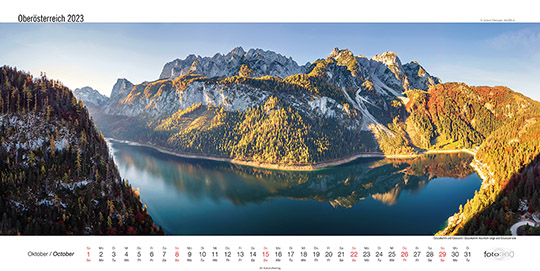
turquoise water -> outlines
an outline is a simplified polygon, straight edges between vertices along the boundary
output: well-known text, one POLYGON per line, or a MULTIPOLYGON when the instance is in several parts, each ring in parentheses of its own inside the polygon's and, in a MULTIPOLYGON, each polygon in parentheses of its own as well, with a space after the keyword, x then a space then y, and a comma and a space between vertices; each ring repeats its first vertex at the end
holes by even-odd
POLYGON ((155 221, 169 234, 208 235, 381 235, 424 235, 436 233, 444 224, 447 218, 458 210, 460 204, 464 204, 480 186, 481 180, 469 166, 472 156, 465 154, 442 154, 407 160, 359 159, 345 165, 312 172, 292 172, 260 169, 219 162, 194 159, 185 159, 161 153, 151 148, 110 141, 115 160, 123 178, 128 179, 133 188, 140 188, 142 201, 155 221))

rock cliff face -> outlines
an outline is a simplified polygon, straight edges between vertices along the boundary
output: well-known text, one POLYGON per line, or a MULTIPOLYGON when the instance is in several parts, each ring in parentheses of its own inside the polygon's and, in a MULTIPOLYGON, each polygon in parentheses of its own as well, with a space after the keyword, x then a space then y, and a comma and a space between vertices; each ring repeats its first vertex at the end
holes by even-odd
POLYGON ((440 79, 432 76, 419 65, 416 61, 413 61, 408 63, 403 66, 403 71, 408 79, 408 87, 410 88, 426 90, 428 89, 423 89, 427 86, 430 86, 442 83, 440 79))
POLYGON ((83 100, 85 104, 86 105, 90 107, 99 107, 103 106, 109 102, 109 98, 101 94, 96 90, 92 89, 93 88, 86 86, 88 87, 79 88, 75 89, 73 93, 79 100, 83 100))
MULTIPOLYGON (((109 129, 103 129, 107 136, 131 136, 139 139, 143 129, 150 129, 144 139, 152 142, 156 138, 168 138, 166 143, 162 142, 158 145, 177 146, 180 134, 194 133, 209 140, 208 135, 216 136, 216 132, 204 129, 214 129, 225 120, 230 128, 253 125, 246 122, 255 111, 265 108, 267 118, 277 118, 270 122, 277 126, 280 120, 285 125, 291 125, 284 118, 298 115, 293 124, 299 124, 302 144, 308 141, 306 148, 318 150, 309 158, 319 155, 324 158, 303 161, 320 162, 339 155, 328 155, 324 152, 337 152, 329 147, 334 144, 350 145, 351 154, 369 151, 382 151, 375 142, 387 137, 400 144, 407 138, 396 134, 398 128, 389 126, 397 116, 405 119, 404 92, 412 88, 426 90, 431 86, 440 82, 438 78, 431 76, 416 61, 403 65, 395 53, 387 52, 369 59, 363 56, 356 56, 349 50, 333 49, 328 57, 300 66, 292 59, 271 51, 252 49, 245 51, 239 47, 226 54, 217 54, 212 57, 190 55, 183 60, 178 59, 166 64, 158 80, 134 85, 125 79, 119 79, 113 87, 110 100, 93 112, 114 117, 117 128, 111 126, 110 118, 106 118, 109 129), (205 116, 194 120, 192 111, 200 106, 205 110, 205 116), (274 116, 271 110, 286 110, 286 115, 274 116), (222 115, 218 111, 228 113, 215 120, 215 114, 222 115)), ((230 149, 215 151, 221 156, 235 158, 234 147, 239 137, 245 135, 247 131, 236 131, 237 135, 224 144, 230 149)), ((274 150, 284 157, 295 150, 282 151, 278 145, 274 150)), ((286 132, 291 136, 291 129, 286 127, 274 127, 275 131, 286 132)), ((256 117, 257 122, 266 122, 264 117, 256 117)), ((99 127, 101 118, 95 117, 99 127)), ((202 145, 215 143, 202 141, 202 145)), ((187 134, 182 140, 189 141, 187 134)), ((260 131, 261 135, 268 132, 260 131)))
POLYGON ((111 97, 110 97, 112 101, 119 101, 125 98, 129 93, 133 87, 134 85, 126 79, 122 78, 119 78, 113 87, 111 94, 111 97))
POLYGON ((174 79, 180 76, 188 74, 198 74, 209 78, 226 76, 227 77, 238 75, 243 65, 252 70, 250 76, 257 77, 266 75, 277 76, 283 78, 295 74, 305 72, 305 66, 299 66, 293 59, 271 51, 267 51, 260 49, 251 49, 246 53, 242 47, 237 47, 225 55, 218 53, 211 57, 204 57, 192 55, 187 56, 184 60, 178 59, 165 64, 159 79, 174 79))
MULTIPOLYGON (((180 77, 197 74, 207 78, 238 76, 243 64, 251 71, 248 77, 276 76, 283 79, 297 74, 308 74, 317 67, 317 63, 300 66, 293 60, 276 53, 259 49, 250 49, 247 53, 239 46, 226 54, 217 54, 212 57, 189 56, 183 60, 178 59, 168 63, 164 67, 159 80, 152 82, 146 82, 136 86, 125 79, 119 79, 113 88, 110 101, 104 105, 106 113, 114 115, 135 116, 142 113, 149 113, 155 116, 173 113, 180 109, 184 109, 198 103, 221 107, 229 111, 242 111, 261 104, 274 92, 267 89, 246 84, 221 84, 205 81, 195 80, 180 88, 173 82, 180 77)), ((327 59, 331 62, 320 78, 339 91, 346 89, 347 93, 335 93, 361 111, 363 115, 369 115, 366 104, 384 109, 386 105, 385 100, 403 96, 403 92, 410 88, 427 90, 429 86, 440 83, 439 79, 430 75, 415 61, 402 66, 396 54, 389 52, 368 59, 362 56, 355 56, 348 50, 340 50, 335 48, 327 59)), ((287 102, 303 109, 306 113, 331 117, 340 116, 332 108, 340 110, 335 98, 322 95, 309 95, 305 93, 281 95, 287 102)), ((95 103, 91 98, 82 97, 84 102, 95 103)), ((375 123, 375 117, 370 118, 375 123)))

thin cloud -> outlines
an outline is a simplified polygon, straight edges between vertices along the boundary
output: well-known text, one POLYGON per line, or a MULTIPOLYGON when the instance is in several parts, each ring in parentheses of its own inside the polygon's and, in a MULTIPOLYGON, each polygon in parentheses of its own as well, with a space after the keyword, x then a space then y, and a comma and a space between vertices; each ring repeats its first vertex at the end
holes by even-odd
POLYGON ((537 49, 540 45, 540 32, 530 29, 521 29, 523 30, 512 32, 504 33, 492 39, 490 42, 493 47, 497 49, 509 49, 518 47, 523 48, 532 48, 537 49))

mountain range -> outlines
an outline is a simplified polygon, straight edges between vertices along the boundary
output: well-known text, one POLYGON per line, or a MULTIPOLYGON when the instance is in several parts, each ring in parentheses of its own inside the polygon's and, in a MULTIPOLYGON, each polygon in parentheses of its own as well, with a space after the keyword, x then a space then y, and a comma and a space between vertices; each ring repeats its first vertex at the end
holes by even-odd
POLYGON ((267 75, 272 76, 277 76, 283 78, 296 74, 305 72, 307 64, 303 66, 299 66, 293 59, 271 51, 267 51, 260 49, 251 49, 246 53, 242 47, 237 47, 225 55, 218 53, 211 57, 204 57, 192 55, 187 56, 184 60, 178 59, 165 64, 161 73, 159 79, 174 79, 183 75, 190 74, 199 74, 209 78, 225 76, 228 77, 236 75, 241 71, 243 64, 253 70, 250 76, 259 77, 267 75))
POLYGON ((295 61, 276 53, 259 49, 251 49, 246 52, 240 46, 225 54, 217 54, 212 57, 203 57, 190 55, 183 60, 178 59, 166 64, 158 80, 135 85, 125 79, 118 79, 112 90, 110 99, 77 91, 74 93, 86 104, 100 106, 91 110, 98 125, 106 135, 126 139, 131 138, 143 143, 150 143, 171 151, 279 165, 312 165, 365 152, 385 152, 395 154, 408 154, 415 151, 411 148, 392 147, 390 141, 396 139, 400 142, 407 140, 387 126, 398 116, 405 113, 406 90, 415 89, 427 91, 430 86, 440 83, 440 79, 432 76, 417 62, 410 62, 403 65, 395 53, 388 52, 369 58, 362 56, 354 56, 351 51, 334 49, 326 59, 320 59, 302 66, 297 65, 295 61), (281 133, 269 137, 264 129, 271 129, 272 122, 291 122, 297 124, 297 135, 281 133), (242 129, 250 129, 253 117, 259 128, 247 135, 237 129, 223 129, 224 124, 242 129), (195 146, 193 141, 198 139, 206 148, 195 146), (289 149, 280 147, 296 143, 296 148, 289 149), (261 149, 261 145, 268 143, 273 147, 261 149))
MULTIPOLYGON (((337 93, 332 93, 328 96, 341 96, 327 101, 327 96, 315 94, 316 97, 337 105, 337 100, 349 99, 363 109, 366 103, 385 105, 384 101, 394 97, 404 97, 404 92, 410 88, 427 90, 429 86, 441 83, 440 79, 432 76, 415 61, 403 65, 395 53, 387 52, 369 59, 362 56, 355 57, 349 50, 334 49, 328 58, 300 66, 293 60, 276 53, 259 49, 251 49, 247 52, 239 47, 224 55, 218 53, 212 57, 205 57, 190 55, 183 60, 177 59, 166 64, 158 80, 151 82, 146 82, 136 86, 124 78, 118 80, 112 90, 110 100, 96 92, 84 88, 75 90, 75 95, 91 106, 98 105, 106 108, 106 113, 114 115, 131 116, 147 113, 157 116, 165 114, 173 114, 180 109, 184 109, 198 103, 210 104, 214 106, 223 106, 225 110, 232 111, 244 110, 255 105, 263 104, 267 97, 272 94, 268 89, 258 88, 262 95, 248 95, 257 87, 245 82, 239 86, 231 86, 215 79, 246 77, 271 80, 275 77, 282 79, 290 78, 293 85, 296 78, 290 76, 307 75, 319 71, 324 66, 325 73, 318 76, 331 85, 337 93), (343 88, 350 92, 348 96, 338 92, 343 88), (357 91, 360 101, 356 100, 357 91), (200 78, 193 78, 197 74, 200 78)), ((321 113, 329 112, 326 107, 310 103, 321 113)), ((315 110, 303 110, 307 113, 315 110)), ((368 118, 367 122, 375 120, 368 118)))
MULTIPOLYGON (((301 66, 289 57, 259 49, 244 50, 239 47, 226 54, 217 54, 212 57, 190 56, 167 63, 157 80, 134 84, 123 78, 117 80, 108 98, 90 87, 83 87, 72 92, 58 81, 47 79, 45 73, 39 78, 6 66, 0 68, 0 180, 0 234, 159 234, 164 232, 155 225, 141 202, 137 191, 120 177, 103 136, 133 141, 182 156, 229 161, 240 164, 277 169, 310 170, 341 164, 361 156, 416 157, 426 153, 464 151, 473 154, 471 165, 483 180, 481 189, 448 220, 440 235, 465 234, 510 234, 509 228, 529 213, 540 212, 540 103, 503 86, 470 86, 464 83, 443 83, 414 61, 403 64, 395 53, 387 52, 369 58, 336 48, 326 57, 301 66)), ((416 167, 414 175, 423 176, 427 167, 416 167)), ((352 199, 334 203, 345 206, 355 203, 352 199)), ((538 234, 538 228, 532 228, 520 232, 538 234)), ((397 194, 380 196, 391 201, 397 194)))
POLYGON ((484 181, 479 192, 448 221, 448 225, 440 234, 491 234, 505 234, 512 221, 504 218, 507 213, 516 211, 521 202, 539 202, 530 209, 540 209, 539 197, 523 187, 522 172, 530 172, 528 180, 535 179, 540 147, 540 103, 504 87, 469 86, 464 83, 444 83, 415 61, 404 64, 394 52, 385 52, 370 58, 354 54, 348 50, 333 49, 328 57, 300 66, 292 59, 273 52, 259 49, 244 50, 239 47, 226 54, 217 54, 212 57, 191 56, 166 63, 158 80, 134 84, 125 79, 118 79, 108 100, 95 95, 79 95, 83 102, 94 105, 89 109, 97 125, 106 136, 133 141, 184 156, 231 161, 236 163, 269 168, 310 170, 342 163, 363 156, 413 157, 428 151, 466 151, 474 154, 473 165, 484 181), (501 202, 512 202, 512 208, 505 204, 500 210, 501 202))

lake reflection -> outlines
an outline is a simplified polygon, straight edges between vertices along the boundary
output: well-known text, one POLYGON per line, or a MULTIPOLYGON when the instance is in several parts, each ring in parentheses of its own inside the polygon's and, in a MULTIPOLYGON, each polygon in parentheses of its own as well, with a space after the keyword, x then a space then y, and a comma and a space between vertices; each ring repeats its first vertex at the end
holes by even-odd
POLYGON ((141 199, 156 222, 169 234, 353 234, 432 234, 438 230, 449 216, 458 210, 459 204, 463 204, 474 195, 474 191, 479 188, 481 181, 469 165, 472 156, 465 154, 447 154, 431 155, 409 160, 360 159, 344 165, 323 170, 308 172, 281 171, 260 169, 207 160, 185 159, 161 153, 150 148, 110 141, 115 160, 123 178, 128 179, 132 186, 141 189, 141 199))

